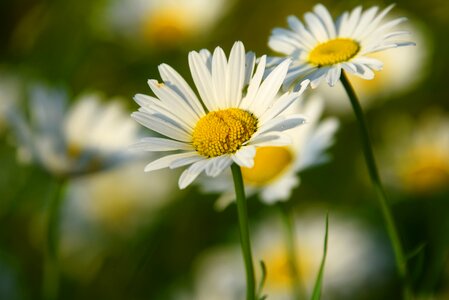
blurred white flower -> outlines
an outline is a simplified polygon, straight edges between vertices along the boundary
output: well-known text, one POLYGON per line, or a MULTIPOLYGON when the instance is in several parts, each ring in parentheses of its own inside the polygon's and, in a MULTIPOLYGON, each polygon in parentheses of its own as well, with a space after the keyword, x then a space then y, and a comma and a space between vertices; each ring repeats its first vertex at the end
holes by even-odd
POLYGON ((227 11, 231 2, 223 0, 132 0, 130 1, 113 1, 107 13, 112 28, 121 33, 134 39, 162 47, 166 46, 181 45, 186 40, 202 36, 209 31, 227 11))
MULTIPOLYGON (((376 59, 385 62, 381 72, 377 72, 375 77, 371 80, 364 80, 349 73, 347 75, 360 100, 363 107, 368 108, 374 105, 381 104, 384 99, 396 95, 400 95, 414 89, 419 82, 425 78, 429 61, 431 49, 431 42, 426 34, 424 25, 412 20, 400 25, 403 29, 413 33, 413 39, 416 43, 416 47, 401 47, 392 49, 385 51, 368 54, 367 57, 376 59)), ((321 93, 326 101, 326 108, 333 112, 340 113, 346 113, 351 112, 351 106, 341 82, 337 82, 335 86, 321 85, 317 88, 317 92, 321 93)))
POLYGON ((119 166, 108 171, 81 177, 72 181, 68 190, 68 194, 62 212, 61 239, 60 254, 62 267, 68 275, 87 281, 94 276, 101 266, 105 258, 113 254, 115 247, 124 241, 128 241, 146 226, 150 226, 162 208, 177 196, 177 174, 170 170, 164 170, 160 172, 142 174, 141 167, 142 161, 136 161, 119 166))
MULTIPOLYGON (((265 203, 271 204, 277 201, 285 201, 289 199, 293 189, 299 185, 300 181, 297 173, 314 166, 327 162, 330 157, 324 152, 334 143, 334 136, 339 124, 338 119, 332 118, 320 120, 323 109, 323 100, 317 96, 311 96, 306 102, 298 101, 284 113, 285 115, 302 113, 307 119, 306 125, 291 129, 286 132, 292 140, 292 144, 283 147, 275 146, 268 146, 257 148, 253 168, 242 167, 242 174, 248 196, 257 193, 265 203)), ((223 208, 235 199, 235 195, 231 173, 227 170, 223 175, 213 179, 202 178, 200 182, 202 189, 206 192, 223 193, 217 202, 218 208, 223 208)))
POLYGON ((410 193, 417 194, 426 194, 449 189, 449 116, 439 111, 432 110, 425 113, 418 119, 405 116, 395 116, 390 120, 385 120, 385 135, 387 135, 387 140, 381 152, 380 162, 385 173, 386 182, 400 190, 410 193))
MULTIPOLYGON (((373 287, 376 282, 376 275, 384 266, 384 258, 371 233, 363 224, 349 218, 331 214, 330 219, 327 260, 325 268, 323 292, 322 299, 352 299, 357 290, 369 282, 373 287)), ((225 247, 209 251, 199 258, 197 265, 193 296, 189 299, 204 300, 232 300, 244 298, 245 286, 243 262, 239 254, 239 246, 225 247)), ((267 268, 267 275, 264 290, 264 294, 268 295, 268 299, 284 300, 293 299, 291 284, 292 280, 288 263, 288 258, 284 238, 284 229, 280 223, 275 220, 267 220, 255 230, 253 247, 254 251, 254 261, 264 260, 267 268)), ((298 268, 303 283, 309 295, 313 287, 322 257, 325 225, 325 213, 310 212, 296 217, 295 223, 298 257, 298 268)))
POLYGON ((57 176, 74 176, 105 169, 119 162, 131 154, 125 149, 137 140, 138 126, 130 119, 128 114, 117 100, 102 105, 99 95, 93 94, 85 95, 78 98, 70 110, 65 112, 67 99, 65 93, 60 90, 51 90, 37 85, 31 91, 29 107, 29 121, 18 111, 11 115, 11 121, 14 128, 19 146, 19 155, 24 161, 37 163, 51 173, 57 176))

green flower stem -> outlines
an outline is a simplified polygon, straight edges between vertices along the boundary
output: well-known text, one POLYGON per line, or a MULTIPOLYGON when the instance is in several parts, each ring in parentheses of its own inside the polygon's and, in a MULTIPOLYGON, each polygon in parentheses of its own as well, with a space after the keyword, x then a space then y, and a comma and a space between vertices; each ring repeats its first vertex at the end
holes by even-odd
POLYGON ((294 295, 294 299, 298 300, 301 299, 306 299, 306 294, 303 282, 302 283, 300 271, 298 268, 299 264, 297 259, 298 255, 298 250, 296 246, 295 230, 294 226, 293 217, 286 204, 279 202, 277 204, 283 222, 285 234, 285 238, 287 249, 287 253, 290 272, 292 279, 292 294, 294 295))
POLYGON ((355 92, 348 79, 344 71, 343 70, 340 78, 343 85, 349 98, 357 120, 360 130, 364 155, 369 174, 376 191, 381 211, 383 215, 387 230, 394 252, 397 270, 404 285, 404 299, 410 299, 411 295, 407 282, 407 265, 403 249, 391 210, 387 202, 386 194, 383 188, 376 164, 367 127, 363 112, 355 92))
POLYGON ((59 232, 60 210, 64 194, 65 180, 59 179, 56 185, 54 195, 50 201, 48 209, 47 232, 47 244, 44 264, 43 299, 48 300, 53 300, 58 298, 59 282, 58 252, 59 236, 59 232))
POLYGON ((255 285, 255 279, 253 263, 250 240, 248 221, 247 206, 242 175, 240 167, 234 163, 231 166, 234 182, 237 206, 239 223, 240 227, 240 235, 242 252, 244 260, 246 273, 247 292, 246 297, 247 300, 256 300, 255 285))

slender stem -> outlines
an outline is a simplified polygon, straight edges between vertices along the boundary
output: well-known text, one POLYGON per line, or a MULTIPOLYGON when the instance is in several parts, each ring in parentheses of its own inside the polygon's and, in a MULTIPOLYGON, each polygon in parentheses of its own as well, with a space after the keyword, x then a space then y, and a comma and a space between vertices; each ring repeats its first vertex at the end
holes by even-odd
POLYGON ((53 300, 58 298, 59 280, 58 254, 60 210, 63 198, 65 181, 61 179, 57 181, 54 194, 49 204, 48 210, 47 231, 47 246, 45 256, 43 286, 43 299, 48 300, 53 300))
POLYGON ((244 260, 246 272, 246 277, 247 289, 246 300, 256 300, 255 287, 255 279, 251 248, 249 230, 248 221, 247 206, 242 175, 240 167, 236 164, 232 164, 231 166, 234 182, 237 205, 239 223, 240 227, 240 235, 242 252, 244 260))
POLYGON ((370 177, 376 191, 378 200, 392 246, 394 252, 397 270, 404 285, 404 299, 409 299, 412 295, 407 283, 407 265, 402 245, 391 210, 387 202, 386 194, 383 188, 376 164, 367 127, 363 112, 355 92, 343 70, 342 70, 341 81, 350 100, 353 109, 360 129, 362 144, 366 163, 370 177))
POLYGON ((298 266, 299 266, 297 256, 298 258, 298 250, 296 246, 296 239, 295 230, 293 222, 293 218, 291 213, 288 209, 285 203, 278 202, 277 205, 283 222, 285 234, 285 238, 287 249, 287 253, 289 265, 290 272, 292 279, 292 294, 294 295, 294 299, 298 300, 301 299, 306 299, 306 295, 304 285, 301 279, 301 275, 298 266))

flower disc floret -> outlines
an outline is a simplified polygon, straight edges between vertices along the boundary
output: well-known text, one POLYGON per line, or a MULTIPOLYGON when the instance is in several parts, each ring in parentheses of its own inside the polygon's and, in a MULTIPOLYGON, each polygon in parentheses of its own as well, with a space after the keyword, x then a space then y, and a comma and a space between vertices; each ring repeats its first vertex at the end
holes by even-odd
POLYGON ((327 66, 349 61, 352 58, 360 51, 360 46, 357 42, 352 39, 346 38, 336 38, 317 45, 309 54, 308 59, 310 63, 319 67, 323 66, 327 66))
POLYGON ((210 112, 199 120, 194 129, 192 136, 192 143, 196 151, 200 154, 207 157, 215 157, 227 154, 231 154, 237 152, 245 142, 247 142, 256 131, 258 124, 257 118, 251 113, 241 109, 235 108, 226 109, 210 112))

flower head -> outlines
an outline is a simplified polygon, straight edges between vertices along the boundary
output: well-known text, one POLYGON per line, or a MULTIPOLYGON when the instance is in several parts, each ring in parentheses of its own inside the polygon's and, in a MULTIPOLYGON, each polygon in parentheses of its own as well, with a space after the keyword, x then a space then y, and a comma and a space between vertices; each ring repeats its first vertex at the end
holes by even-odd
POLYGON ((245 54, 243 43, 237 42, 233 45, 228 61, 221 47, 216 48, 213 54, 206 50, 189 52, 189 64, 193 79, 200 95, 201 102, 186 82, 174 69, 164 64, 158 67, 164 83, 160 83, 155 80, 147 81, 156 97, 137 94, 135 100, 142 107, 131 116, 144 126, 165 136, 167 138, 152 137, 144 139, 134 147, 148 151, 177 151, 152 162, 146 166, 145 171, 150 171, 168 167, 173 168, 190 165, 182 174, 179 181, 180 188, 185 188, 204 171, 209 176, 215 177, 234 162, 243 167, 253 167, 257 147, 288 144, 290 140, 284 131, 304 123, 304 118, 298 114, 286 115, 282 114, 300 95, 309 83, 303 82, 301 91, 276 96, 288 71, 289 60, 278 65, 262 82, 266 64, 266 56, 261 57, 255 71, 255 57, 253 53, 245 54))
POLYGON ((142 41, 148 44, 153 44, 159 47, 168 48, 178 46, 189 40, 202 36, 211 29, 228 9, 229 5, 229 1, 219 0, 131 0, 127 2, 111 0, 108 16, 111 20, 111 27, 129 37, 133 40, 142 41))
POLYGON ((448 191, 449 183, 449 117, 438 111, 430 111, 423 115, 418 120, 405 117, 406 116, 396 116, 391 120, 386 122, 387 125, 385 129, 389 136, 386 145, 384 146, 382 160, 380 161, 384 166, 385 173, 388 183, 402 191, 412 194, 419 195, 426 195, 435 193, 448 191))
MULTIPOLYGON (((410 21, 400 26, 413 33, 413 39, 417 43, 418 47, 401 47, 379 52, 367 54, 368 57, 382 61, 384 65, 382 72, 378 72, 372 80, 365 80, 356 75, 348 74, 348 78, 359 98, 360 103, 365 110, 380 105, 386 100, 405 94, 416 88, 416 86, 427 76, 432 50, 432 41, 425 33, 425 26, 416 21, 414 22, 410 21)), ((326 102, 326 108, 333 113, 345 114, 352 111, 350 103, 347 99, 347 94, 342 84, 338 83, 333 87, 326 85, 321 85, 315 90, 322 94, 326 102), (342 99, 346 101, 335 101, 342 99)))
MULTIPOLYGON (((299 185, 300 180, 297 173, 316 165, 326 162, 329 157, 325 154, 326 149, 332 145, 335 133, 339 124, 336 118, 320 120, 324 102, 320 97, 315 96, 307 99, 306 103, 298 101, 283 114, 303 113, 308 121, 303 127, 290 129, 286 132, 291 138, 292 144, 284 146, 269 146, 257 148, 253 168, 243 167, 242 172, 247 194, 259 194, 262 201, 269 204, 279 201, 285 201, 289 199, 293 189, 299 185)), ((215 180, 213 185, 206 176, 200 180, 201 188, 207 192, 217 192, 222 194, 217 203, 218 207, 222 208, 235 199, 232 177, 230 172, 225 172, 215 180)))
MULTIPOLYGON (((367 54, 401 46, 413 45, 413 43, 399 39, 409 33, 405 31, 391 31, 394 27, 406 20, 405 18, 399 18, 383 23, 382 21, 388 12, 392 9, 393 4, 377 14, 379 7, 373 7, 363 12, 361 6, 357 7, 350 12, 344 12, 335 22, 326 8, 319 4, 314 7, 314 12, 309 12, 304 15, 306 26, 295 16, 288 16, 289 29, 275 28, 270 36, 269 43, 270 48, 291 58, 293 62, 290 68, 284 86, 290 86, 300 78, 305 77, 310 79, 312 88, 317 87, 324 78, 331 87, 335 84, 340 77, 342 69, 350 73, 365 79, 373 79, 375 71, 381 70, 383 64, 380 60, 368 57, 367 54)), ((274 59, 275 64, 279 59, 274 59)))
POLYGON ((117 100, 106 105, 100 104, 100 96, 93 94, 86 95, 79 98, 71 109, 66 114, 65 109, 67 98, 64 92, 60 90, 53 90, 40 86, 36 86, 31 90, 30 107, 30 120, 26 120, 24 116, 17 112, 11 115, 11 121, 14 128, 19 145, 19 155, 27 161, 32 161, 42 166, 51 173, 57 176, 72 176, 89 173, 107 168, 121 161, 126 155, 126 147, 137 139, 138 127, 126 117, 126 112, 117 100))

